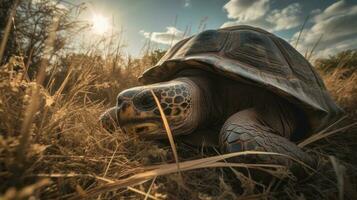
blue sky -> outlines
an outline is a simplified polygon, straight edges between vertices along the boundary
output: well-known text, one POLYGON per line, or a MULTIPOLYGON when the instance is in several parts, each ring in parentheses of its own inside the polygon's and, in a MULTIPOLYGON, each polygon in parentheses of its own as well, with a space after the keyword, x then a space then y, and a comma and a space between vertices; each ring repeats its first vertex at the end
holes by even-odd
POLYGON ((88 3, 88 12, 94 12, 114 20, 114 29, 119 31, 123 26, 125 43, 127 44, 126 51, 134 56, 138 56, 145 42, 150 40, 152 45, 156 47, 166 49, 173 43, 185 37, 194 34, 203 29, 215 29, 226 26, 230 26, 240 24, 247 24, 263 28, 275 33, 292 43, 295 40, 303 22, 307 16, 310 16, 305 28, 298 50, 303 53, 311 48, 319 39, 323 35, 321 40, 317 49, 317 55, 321 56, 325 56, 338 51, 350 48, 357 48, 357 0, 345 0, 341 1, 327 0, 306 0, 302 1, 284 0, 73 0, 75 3, 84 2, 88 3))

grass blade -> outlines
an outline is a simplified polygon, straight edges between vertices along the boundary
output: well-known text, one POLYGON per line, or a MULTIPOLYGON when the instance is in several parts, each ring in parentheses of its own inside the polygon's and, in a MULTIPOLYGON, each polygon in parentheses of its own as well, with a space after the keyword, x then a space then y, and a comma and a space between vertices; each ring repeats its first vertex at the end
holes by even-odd
POLYGON ((0 45, 0 64, 1 64, 5 49, 8 39, 9 35, 11 31, 11 27, 13 18, 15 16, 17 7, 19 3, 19 0, 16 0, 14 4, 13 3, 13 8, 11 9, 10 14, 7 21, 6 26, 4 30, 3 38, 2 39, 0 45))
MULTIPOLYGON (((256 168, 266 167, 267 168, 277 168, 281 167, 280 165, 266 164, 254 164, 238 163, 234 163, 218 162, 218 161, 226 159, 233 157, 247 155, 254 155, 258 154, 263 155, 269 155, 282 156, 290 159, 302 165, 312 171, 316 171, 304 163, 288 155, 270 152, 248 151, 243 152, 238 152, 226 154, 215 156, 194 160, 182 162, 180 164, 180 168, 181 172, 191 170, 203 168, 229 167, 256 168)), ((143 183, 156 177, 173 173, 178 172, 177 163, 171 164, 165 164, 156 166, 148 167, 152 169, 141 173, 137 173, 129 178, 119 180, 113 183, 110 183, 88 190, 86 196, 75 196, 70 199, 80 199, 78 198, 86 199, 105 192, 121 188, 135 185, 143 183)))
POLYGON ((151 92, 159 109, 160 113, 165 129, 168 136, 169 141, 172 149, 173 151, 174 156, 177 167, 178 172, 180 173, 180 168, 177 151, 173 136, 173 135, 169 126, 167 119, 165 115, 158 99, 154 92, 151 89, 151 92))
POLYGON ((348 129, 356 125, 357 125, 357 122, 353 123, 348 125, 335 130, 329 131, 331 132, 317 134, 313 135, 297 145, 300 147, 304 147, 312 143, 329 136, 334 134, 348 129))

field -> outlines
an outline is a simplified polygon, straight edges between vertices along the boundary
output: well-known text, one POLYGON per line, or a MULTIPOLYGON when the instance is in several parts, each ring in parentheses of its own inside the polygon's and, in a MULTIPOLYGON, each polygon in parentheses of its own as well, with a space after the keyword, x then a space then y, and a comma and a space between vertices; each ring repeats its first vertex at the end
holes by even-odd
MULTIPOLYGON (((169 143, 162 142, 146 141, 122 134, 119 130, 113 134, 108 133, 98 123, 99 115, 115 101, 115 96, 120 90, 137 84, 134 73, 137 68, 114 69, 114 73, 104 65, 98 65, 92 60, 87 58, 75 64, 76 69, 72 68, 65 72, 60 82, 61 74, 56 74, 47 81, 47 86, 39 86, 34 81, 27 82, 21 69, 23 65, 21 57, 14 57, 1 68, 1 144, 0 149, 1 157, 1 189, 4 199, 26 198, 32 196, 43 198, 65 198, 84 195, 103 199, 118 198, 186 199, 197 198, 207 199, 266 198, 278 198, 295 199, 299 197, 310 199, 321 198, 334 199, 341 195, 351 199, 355 194, 357 173, 356 168, 356 128, 351 126, 355 120, 357 104, 356 99, 356 75, 355 66, 343 67, 328 70, 319 68, 327 86, 335 100, 351 115, 331 130, 338 130, 330 136, 321 139, 306 146, 304 150, 318 155, 320 160, 319 168, 303 181, 297 182, 292 179, 286 179, 277 184, 280 178, 290 176, 286 170, 279 168, 272 170, 276 177, 267 185, 258 184, 235 169, 226 166, 217 160, 206 163, 196 161, 196 167, 181 167, 188 172, 176 173, 176 165, 158 166, 156 165, 175 162, 169 143), (9 70, 20 67, 19 71, 9 70), (146 172, 153 169, 152 174, 146 172)), ((181 162, 217 155, 214 149, 195 149, 181 144, 177 144, 179 158, 181 162)), ((146 55, 140 62, 149 62, 146 55)))
MULTIPOLYGON (((257 166, 241 163, 227 163, 224 158, 245 154, 222 155, 215 149, 203 147, 195 148, 179 143, 175 144, 180 164, 179 171, 176 164, 174 153, 168 141, 146 141, 131 135, 125 135, 119 130, 111 134, 102 128, 98 120, 101 113, 115 104, 116 95, 122 90, 140 84, 136 79, 146 68, 155 64, 165 52, 145 47, 142 56, 138 58, 124 57, 120 50, 120 45, 115 46, 111 40, 105 40, 89 47, 83 53, 59 54, 55 56, 49 52, 40 55, 37 63, 33 63, 30 71, 28 63, 21 55, 11 55, 0 67, 0 199, 182 199, 357 199, 357 61, 357 51, 349 50, 330 57, 314 60, 314 66, 322 77, 333 98, 346 112, 346 117, 339 123, 322 133, 318 133, 308 138, 303 149, 317 157, 319 164, 317 168, 309 170, 309 175, 302 180, 296 180, 286 168, 279 166, 257 166), (241 171, 246 171, 252 168, 269 172, 272 176, 267 183, 259 183, 241 171)), ((47 37, 46 44, 52 44, 47 37)))

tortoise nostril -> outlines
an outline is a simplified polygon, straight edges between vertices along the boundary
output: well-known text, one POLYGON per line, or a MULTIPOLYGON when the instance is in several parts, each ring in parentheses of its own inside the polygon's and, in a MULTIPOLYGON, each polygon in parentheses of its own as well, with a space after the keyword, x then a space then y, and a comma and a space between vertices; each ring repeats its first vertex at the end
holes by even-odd
POLYGON ((125 112, 128 107, 129 107, 129 103, 123 101, 121 105, 121 111, 124 112, 125 112))
POLYGON ((112 107, 103 113, 100 117, 100 122, 101 126, 111 133, 115 131, 118 126, 119 126, 117 118, 117 114, 118 112, 117 107, 112 107))
POLYGON ((148 131, 149 128, 147 127, 139 127, 135 129, 136 133, 141 133, 147 131, 148 131))
POLYGON ((124 98, 120 96, 117 98, 117 107, 119 107, 123 104, 124 100, 124 98))

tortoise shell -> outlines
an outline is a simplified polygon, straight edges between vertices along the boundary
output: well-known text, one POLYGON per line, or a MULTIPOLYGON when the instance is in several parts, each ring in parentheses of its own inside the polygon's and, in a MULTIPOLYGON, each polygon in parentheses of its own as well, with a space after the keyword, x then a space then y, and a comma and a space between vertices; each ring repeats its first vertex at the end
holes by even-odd
POLYGON ((182 40, 169 49, 158 63, 144 72, 139 79, 142 83, 148 84, 171 80, 177 72, 189 68, 197 68, 215 73, 237 81, 241 81, 264 88, 286 99, 300 108, 304 111, 310 124, 311 132, 319 131, 337 120, 343 112, 335 103, 331 98, 321 78, 308 61, 286 41, 279 37, 262 29, 244 25, 212 30, 206 30, 196 35, 182 40))

